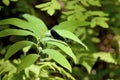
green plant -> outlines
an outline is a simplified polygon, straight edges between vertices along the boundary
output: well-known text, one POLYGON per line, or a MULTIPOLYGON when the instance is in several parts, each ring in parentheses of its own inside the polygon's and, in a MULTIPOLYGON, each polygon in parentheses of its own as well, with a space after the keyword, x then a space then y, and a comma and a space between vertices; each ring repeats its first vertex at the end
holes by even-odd
POLYGON ((119 28, 120 24, 119 22, 120 18, 120 4, 119 0, 19 0, 15 2, 17 0, 1 0, 0 5, 0 19, 4 19, 0 21, 0 78, 4 80, 9 79, 13 80, 24 79, 33 80, 37 79, 48 80, 64 80, 69 79, 84 80, 88 79, 90 80, 115 79, 119 79, 120 70, 119 65, 120 56, 119 58, 120 38, 119 28), (34 17, 28 14, 32 14, 40 18, 45 22, 47 26, 40 20, 40 21, 34 17), (55 57, 57 56, 61 57, 62 59, 55 57), (79 44, 83 45, 84 47, 80 46, 79 44), (72 74, 70 72, 72 67, 72 74), (12 17, 18 17, 16 18, 10 18, 12 17), (56 38, 56 35, 60 37, 56 38), (24 13, 29 13, 25 15, 24 13), (58 40, 61 38, 63 40, 58 40), (66 62, 67 64, 62 63, 66 62), (85 48, 89 48, 87 50, 85 48))
MULTIPOLYGON (((56 71, 57 68, 59 70, 57 71, 68 77, 71 76, 63 69, 57 66, 54 62, 54 65, 51 60, 52 59, 65 68, 70 72, 72 71, 72 68, 70 64, 66 58, 65 58, 64 54, 61 54, 64 52, 65 53, 72 58, 75 63, 76 63, 76 58, 74 54, 68 44, 62 41, 58 40, 55 39, 50 36, 52 36, 49 32, 45 24, 39 19, 33 16, 26 14, 23 15, 23 17, 27 20, 24 20, 16 18, 11 18, 5 19, 0 21, 0 25, 13 25, 21 29, 16 29, 12 27, 12 28, 5 29, 1 31, 0 32, 0 37, 4 37, 12 35, 21 36, 32 36, 30 37, 35 39, 33 40, 25 40, 17 42, 10 46, 7 51, 5 55, 4 61, 5 60, 7 60, 17 52, 22 49, 24 53, 23 56, 21 53, 20 63, 17 63, 18 66, 17 69, 18 74, 21 71, 26 70, 26 67, 28 67, 34 63, 35 61, 39 64, 39 62, 42 61, 44 61, 40 63, 43 66, 50 66, 48 67, 54 70, 52 71, 56 71), (28 52, 32 47, 33 45, 35 49, 36 47, 36 53, 32 53, 28 54, 28 52), (63 52, 62 53, 57 50, 53 49, 56 47, 57 47, 63 51, 63 52), (46 61, 50 62, 48 63, 44 62, 45 60, 46 61)), ((72 40, 77 42, 81 44, 85 47, 87 48, 74 34, 68 31, 64 30, 57 29, 59 30, 56 30, 60 35, 64 37, 72 40)), ((1 75, 4 74, 5 71, 1 72, 1 75)), ((39 70, 40 72, 40 68, 39 66, 39 70)), ((73 79, 75 78, 69 77, 73 79)), ((37 64, 36 66, 38 67, 37 64)), ((37 77, 38 78, 39 74, 37 77)))
POLYGON ((47 11, 48 14, 52 16, 55 12, 55 10, 60 10, 60 5, 58 1, 56 0, 50 0, 52 1, 48 2, 34 6, 37 8, 39 8, 43 11, 47 11))
MULTIPOLYGON (((90 73, 94 65, 98 58, 100 58, 100 59, 105 61, 106 62, 111 63, 115 63, 115 64, 117 63, 113 57, 113 55, 109 55, 112 53, 104 52, 98 52, 96 48, 96 46, 94 46, 94 42, 98 42, 97 41, 96 35, 97 33, 92 29, 97 28, 99 29, 99 27, 105 28, 109 28, 107 21, 109 20, 108 15, 110 15, 102 11, 96 10, 94 8, 89 9, 92 5, 92 7, 96 6, 97 7, 101 7, 101 4, 99 0, 91 0, 87 1, 77 0, 64 0, 63 3, 67 4, 64 7, 64 9, 67 11, 62 11, 61 19, 66 21, 60 22, 60 24, 54 26, 53 29, 61 29, 68 30, 75 33, 80 39, 84 41, 85 44, 87 44, 87 46, 89 49, 89 51, 85 51, 84 49, 78 47, 76 43, 76 45, 74 43, 69 45, 72 47, 73 50, 75 54, 76 52, 78 65, 79 64, 83 65, 87 70, 90 73), (109 57, 108 62, 105 56, 107 55, 108 53, 109 57), (95 39, 93 43, 92 39, 95 39), (99 53, 102 55, 101 57, 99 54, 99 53), (94 34, 95 32, 96 34, 94 34), (74 44, 75 46, 73 46, 74 44), (94 56, 95 55, 97 56, 94 56)), ((99 43, 99 40, 98 41, 99 43)))
MULTIPOLYGON (((108 16, 110 15, 102 11, 98 10, 93 6, 102 7, 100 1, 98 0, 91 0, 87 1, 77 0, 72 1, 68 0, 63 1, 63 3, 65 3, 64 7, 65 11, 62 11, 63 14, 61 16, 61 21, 59 25, 56 25, 52 28, 57 29, 61 29, 68 30, 75 33, 80 39, 84 41, 85 44, 87 44, 87 46, 89 49, 89 51, 86 51, 73 43, 74 44, 70 44, 74 52, 77 56, 78 64, 77 62, 78 66, 80 64, 85 67, 88 73, 90 73, 86 75, 92 74, 91 73, 93 68, 95 64, 98 60, 99 57, 100 59, 100 60, 105 62, 107 63, 111 63, 118 64, 118 63, 114 57, 115 56, 110 54, 112 53, 98 51, 94 45, 95 42, 100 42, 100 40, 95 36, 98 36, 99 33, 96 33, 94 30, 94 28, 99 29, 99 27, 105 28, 109 28, 107 21, 109 21, 109 20, 108 16), (90 7, 92 6, 93 8, 90 7), (76 46, 73 46, 74 45, 76 46)), ((79 75, 77 76, 84 78, 86 74, 85 72, 84 76, 81 71, 81 76, 79 75)), ((92 77, 91 80, 93 79, 92 77)))

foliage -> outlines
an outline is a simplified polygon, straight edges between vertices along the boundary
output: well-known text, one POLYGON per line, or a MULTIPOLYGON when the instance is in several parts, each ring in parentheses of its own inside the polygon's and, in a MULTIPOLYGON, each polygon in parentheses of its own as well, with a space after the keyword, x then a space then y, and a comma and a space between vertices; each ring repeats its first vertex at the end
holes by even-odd
POLYGON ((59 5, 58 1, 54 0, 51 0, 51 2, 47 2, 42 4, 36 5, 36 8, 39 8, 43 11, 47 11, 48 14, 52 16, 55 12, 55 10, 59 10, 60 8, 60 3, 59 5))
MULTIPOLYGON (((48 56, 42 58, 49 58, 48 61, 52 59, 56 61, 59 64, 70 71, 71 73, 72 69, 70 64, 66 59, 59 51, 52 49, 52 45, 55 45, 57 46, 68 55, 75 61, 73 62, 76 62, 76 58, 70 47, 65 42, 53 39, 50 37, 48 37, 44 34, 47 32, 48 32, 46 25, 40 20, 37 18, 36 18, 33 16, 26 14, 24 14, 23 17, 29 21, 21 20, 23 19, 13 18, 5 19, 0 21, 0 25, 5 25, 10 24, 20 28, 22 29, 7 29, 3 30, 0 32, 1 36, 0 37, 5 37, 10 35, 25 36, 31 35, 31 39, 32 37, 36 39, 35 41, 31 41, 27 40, 20 41, 15 43, 9 47, 5 55, 5 58, 3 59, 7 60, 8 59, 17 52, 22 49, 25 50, 24 48, 28 47, 28 46, 33 47, 31 46, 35 46, 35 48, 36 48, 38 52, 34 54, 32 53, 28 55, 26 54, 23 55, 23 57, 21 57, 21 62, 18 66, 18 70, 16 71, 20 72, 21 71, 35 62, 41 55, 41 54, 45 55, 43 53, 47 54, 48 56), (48 46, 47 45, 49 46, 50 43, 51 47, 46 47, 48 46), (59 45, 56 45, 57 43, 59 45), (9 33, 12 32, 14 33, 9 33), (68 51, 65 50, 67 49, 68 51)), ((61 30, 56 32, 60 33, 63 36, 71 39, 78 42, 79 43, 85 46, 76 36, 72 33, 68 31, 61 30), (71 36, 67 35, 66 36, 66 32, 71 34, 71 36)), ((27 49, 29 50, 31 48, 27 49)), ((51 35, 50 33, 49 35, 51 35)))
POLYGON ((36 80, 40 79, 45 80, 82 80, 80 79, 86 80, 86 79, 90 80, 94 80, 99 79, 97 80, 108 79, 119 79, 120 68, 119 66, 120 54, 119 56, 120 50, 119 52, 120 44, 120 35, 119 30, 120 22, 119 24, 120 16, 120 10, 119 12, 120 4, 120 0, 39 0, 41 1, 35 0, 1 0, 0 5, 0 63, 0 80, 36 80), (58 39, 62 37, 64 40, 58 39), (52 35, 52 29, 54 32, 52 35))
MULTIPOLYGON (((3 3, 7 6, 9 6, 10 5, 10 0, 2 0, 3 3)), ((18 0, 11 0, 11 1, 16 2, 18 0)))

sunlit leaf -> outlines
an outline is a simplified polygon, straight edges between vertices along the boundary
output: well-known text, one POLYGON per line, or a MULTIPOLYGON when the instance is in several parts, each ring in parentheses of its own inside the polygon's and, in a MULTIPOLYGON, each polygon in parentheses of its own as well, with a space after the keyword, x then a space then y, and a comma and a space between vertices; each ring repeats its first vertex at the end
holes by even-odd
POLYGON ((28 68, 25 69, 27 77, 28 76, 30 75, 29 72, 30 71, 34 73, 35 73, 36 76, 39 76, 40 72, 40 66, 35 64, 30 65, 28 68), (27 71, 26 72, 26 70, 27 70, 27 71))
POLYGON ((25 47, 24 46, 23 51, 25 54, 30 50, 31 46, 32 45, 25 47))
POLYGON ((10 0, 13 2, 17 2, 19 0, 10 0))
POLYGON ((96 27, 94 26, 98 25, 104 28, 108 28, 109 27, 107 23, 105 22, 109 20, 108 18, 102 17, 96 17, 92 19, 91 22, 91 27, 96 27))
POLYGON ((55 29, 61 29, 68 30, 72 32, 76 30, 75 29, 81 26, 88 26, 89 24, 89 22, 84 21, 80 21, 73 20, 69 21, 62 22, 58 25, 56 25, 52 28, 55 29))
POLYGON ((42 53, 45 53, 49 55, 49 57, 56 61, 56 62, 62 66, 67 69, 71 72, 72 70, 71 66, 69 62, 67 60, 59 51, 51 49, 46 49, 42 51, 44 52, 42 53))
POLYGON ((52 7, 55 9, 60 9, 60 5, 58 1, 56 0, 52 0, 52 7))
POLYGON ((48 42, 52 41, 55 42, 63 44, 67 46, 67 43, 63 42, 65 41, 62 41, 55 39, 48 37, 46 37, 42 39, 43 41, 48 42))
POLYGON ((82 11, 86 11, 85 7, 77 5, 73 6, 78 9, 76 10, 80 10, 77 12, 82 11))
POLYGON ((65 30, 56 30, 60 35, 66 38, 68 38, 72 40, 77 42, 83 46, 87 49, 88 49, 86 45, 82 43, 78 37, 76 35, 69 31, 65 30))
POLYGON ((55 42, 50 41, 46 43, 52 44, 58 47, 62 50, 73 59, 76 64, 76 57, 72 51, 70 47, 60 43, 56 42, 55 42))
POLYGON ((9 47, 6 54, 5 55, 5 60, 6 60, 16 53, 18 51, 24 48, 24 47, 31 46, 34 44, 36 44, 30 41, 20 41, 15 43, 9 47))
POLYGON ((42 37, 46 34, 43 34, 48 31, 47 28, 47 27, 42 20, 38 19, 38 18, 31 15, 25 14, 24 13, 23 17, 28 20, 29 24, 33 27, 34 27, 36 33, 37 31, 37 35, 41 35, 39 36, 42 37))
POLYGON ((4 37, 12 35, 25 36, 26 36, 30 35, 35 37, 36 38, 38 37, 33 33, 29 31, 25 30, 15 29, 6 29, 1 31, 0 32, 0 37, 4 37))
POLYGON ((10 1, 8 0, 2 0, 2 1, 7 7, 10 3, 10 1))
POLYGON ((89 74, 90 74, 93 66, 93 62, 92 64, 91 59, 88 63, 88 61, 83 61, 81 64, 85 67, 89 74), (90 65, 90 63, 91 63, 91 64, 90 65))
POLYGON ((99 0, 88 0, 88 3, 91 5, 100 7, 101 5, 99 0))
POLYGON ((95 15, 94 16, 96 15, 101 16, 108 16, 108 14, 101 11, 88 11, 87 14, 91 15, 95 15))
POLYGON ((8 61, 0 60, 0 75, 3 75, 4 73, 8 73, 8 75, 12 75, 12 74, 16 73, 17 69, 11 62, 7 60, 8 61))
POLYGON ((100 23, 99 21, 99 25, 103 27, 104 28, 109 28, 108 24, 105 22, 101 21, 100 23))
POLYGON ((7 18, 9 19, 0 20, 0 25, 13 25, 20 28, 29 30, 34 32, 35 33, 37 32, 33 29, 35 28, 33 27, 26 21, 21 19, 15 18, 7 18))
POLYGON ((77 58, 79 61, 78 62, 85 67, 89 74, 91 72, 92 68, 95 63, 97 59, 92 56, 91 54, 87 53, 82 53, 78 55, 77 58))
POLYGON ((56 0, 50 0, 52 1, 48 2, 36 5, 36 6, 34 7, 39 8, 43 11, 47 11, 48 14, 52 16, 55 12, 55 10, 59 10, 60 9, 60 5, 58 1, 56 0))
POLYGON ((91 5, 87 3, 89 2, 83 0, 83 1, 80 2, 85 6, 88 7, 91 5))
POLYGON ((117 63, 111 54, 112 53, 106 52, 99 52, 92 55, 96 58, 98 58, 99 56, 100 59, 106 62, 111 63, 117 64, 117 63))
POLYGON ((92 28, 96 27, 97 24, 95 20, 93 18, 90 24, 92 28))
POLYGON ((53 8, 49 8, 47 11, 48 14, 52 16, 55 12, 55 9, 53 8))
POLYGON ((47 11, 49 8, 50 7, 46 7, 41 9, 43 11, 47 11))
POLYGON ((47 7, 52 3, 50 2, 46 2, 48 3, 39 4, 34 7, 38 8, 43 8, 47 7))
POLYGON ((31 65, 38 59, 39 55, 37 54, 30 54, 21 59, 21 62, 18 66, 18 70, 17 71, 19 72, 26 68, 27 67, 29 67, 31 65))

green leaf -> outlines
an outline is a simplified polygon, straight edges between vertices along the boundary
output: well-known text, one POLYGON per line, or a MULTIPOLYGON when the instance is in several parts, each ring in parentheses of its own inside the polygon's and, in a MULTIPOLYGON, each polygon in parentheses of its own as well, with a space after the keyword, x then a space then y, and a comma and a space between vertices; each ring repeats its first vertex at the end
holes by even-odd
POLYGON ((21 19, 15 18, 7 18, 9 19, 0 20, 0 25, 13 25, 20 28, 29 30, 35 32, 34 29, 34 27, 30 25, 27 21, 21 19))
POLYGON ((54 26, 53 29, 59 29, 68 30, 72 32, 74 32, 76 28, 80 27, 81 26, 88 26, 89 24, 90 23, 85 21, 81 21, 71 20, 73 21, 68 21, 62 22, 58 25, 54 26))
POLYGON ((88 0, 88 3, 94 6, 102 7, 101 6, 100 1, 98 0, 88 0))
POLYGON ((46 37, 42 39, 43 41, 48 42, 52 41, 55 42, 66 45, 67 47, 67 43, 66 43, 63 41, 62 41, 55 39, 48 37, 46 37))
POLYGON ((28 75, 30 70, 32 72, 35 73, 36 76, 39 76, 40 72, 40 66, 38 65, 34 65, 34 64, 29 67, 28 68, 29 72, 28 70, 28 75))
POLYGON ((96 16, 94 15, 101 16, 108 16, 108 14, 101 11, 88 11, 87 14, 91 16, 96 16))
POLYGON ((77 42, 83 46, 87 49, 88 49, 86 45, 82 43, 76 35, 69 31, 65 30, 56 30, 61 36, 65 37, 77 42))
POLYGON ((15 29, 7 29, 0 31, 0 37, 5 37, 11 35, 26 36, 30 35, 35 37, 36 38, 38 37, 33 33, 29 31, 25 30, 15 29))
POLYGON ((46 8, 42 8, 41 11, 46 11, 50 8, 48 7, 44 7, 46 8))
POLYGON ((57 10, 60 9, 60 5, 58 1, 56 0, 52 0, 49 2, 44 3, 34 6, 37 8, 39 8, 43 11, 47 11, 48 14, 52 16, 55 12, 56 8, 57 10))
POLYGON ((79 9, 77 10, 84 11, 82 12, 87 11, 86 8, 82 6, 76 5, 75 7, 79 9))
POLYGON ((73 59, 76 64, 76 57, 69 46, 67 44, 67 46, 63 44, 56 42, 48 41, 47 43, 54 45, 58 47, 62 50, 73 59))
POLYGON ((9 0, 2 0, 3 3, 7 6, 9 6, 10 2, 9 0))
POLYGON ((99 21, 99 25, 104 28, 109 28, 108 24, 107 23, 103 21, 99 21))
POLYGON ((91 72, 92 68, 94 65, 97 59, 98 58, 94 58, 90 53, 82 53, 78 55, 77 54, 77 58, 79 61, 78 62, 86 68, 89 74, 91 72))
POLYGON ((33 27, 34 27, 35 31, 34 32, 38 33, 36 34, 41 36, 39 37, 44 37, 46 31, 47 32, 48 31, 47 27, 41 19, 40 21, 40 19, 33 16, 32 15, 24 14, 23 17, 28 20, 29 24, 33 27))
POLYGON ((66 59, 59 51, 51 49, 46 49, 42 51, 44 52, 42 53, 45 53, 49 55, 49 57, 56 61, 56 62, 62 66, 67 69, 71 72, 72 72, 72 69, 70 64, 66 59))
POLYGON ((107 23, 105 22, 109 20, 109 18, 101 17, 96 17, 92 19, 91 22, 91 27, 96 27, 94 26, 98 25, 104 28, 108 28, 109 27, 107 23))
POLYGON ((49 8, 47 11, 48 14, 52 16, 55 12, 55 9, 53 8, 49 8))
POLYGON ((58 1, 56 0, 52 0, 52 7, 55 9, 60 9, 60 5, 58 1))
POLYGON ((46 25, 43 23, 43 21, 31 15, 25 14, 22 16, 29 21, 28 22, 24 20, 18 19, 18 18, 9 18, 9 19, 0 20, 0 25, 8 25, 9 23, 10 25, 14 25, 15 26, 23 29, 26 29, 31 31, 34 32, 37 36, 40 37, 40 36, 42 37, 47 30, 47 28, 46 25), (29 22, 29 23, 28 23, 29 22))
POLYGON ((84 61, 81 63, 87 70, 89 74, 90 74, 93 66, 95 62, 96 61, 91 61, 91 58, 90 61, 84 61))
POLYGON ((80 2, 85 6, 88 7, 91 5, 87 3, 89 2, 83 0, 83 1, 80 2))
POLYGON ((17 72, 19 72, 26 68, 27 67, 29 67, 31 65, 38 59, 39 55, 37 54, 30 54, 21 59, 21 62, 18 66, 17 72))
POLYGON ((23 50, 24 54, 25 54, 30 50, 31 46, 26 46, 28 47, 24 47, 23 50))
POLYGON ((91 24, 90 24, 92 28, 96 27, 97 24, 95 20, 93 18, 91 21, 91 24))
POLYGON ((15 65, 13 65, 10 61, 6 60, 8 61, 4 61, 3 59, 1 60, 0 61, 0 75, 5 75, 3 74, 8 73, 8 77, 10 75, 14 75, 12 74, 16 73, 17 69, 15 65))
POLYGON ((95 53, 93 54, 94 58, 98 58, 98 57, 102 60, 106 62, 111 63, 117 64, 117 60, 116 62, 115 60, 111 54, 112 53, 106 52, 97 52, 99 53, 95 53))
POLYGON ((19 0, 10 0, 13 2, 17 2, 19 0))
POLYGON ((30 41, 20 41, 18 42, 17 42, 10 46, 7 51, 5 56, 5 60, 6 60, 16 53, 18 51, 24 48, 24 47, 31 46, 34 44, 36 44, 30 41))
POLYGON ((52 2, 49 2, 45 3, 39 4, 34 7, 38 8, 43 8, 48 7, 51 3, 52 2))

